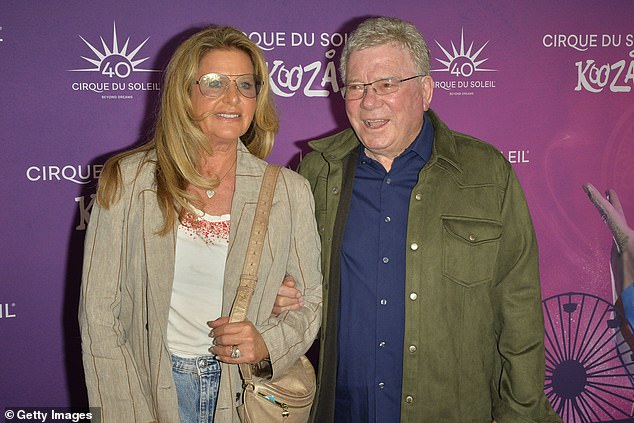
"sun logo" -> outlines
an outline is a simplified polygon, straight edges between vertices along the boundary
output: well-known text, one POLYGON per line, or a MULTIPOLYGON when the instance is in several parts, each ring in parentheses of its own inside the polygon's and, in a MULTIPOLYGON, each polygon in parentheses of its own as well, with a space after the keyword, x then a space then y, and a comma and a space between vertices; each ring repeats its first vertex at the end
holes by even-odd
POLYGON ((136 56, 149 39, 149 36, 139 45, 128 53, 130 38, 128 37, 124 45, 120 48, 116 27, 116 21, 113 24, 113 36, 112 45, 108 46, 104 39, 100 36, 102 47, 101 51, 90 43, 83 37, 79 35, 82 41, 91 49, 95 56, 95 58, 80 56, 85 60, 95 66, 90 68, 69 70, 72 72, 97 72, 111 78, 115 76, 122 79, 126 78, 133 72, 160 72, 160 70, 146 69, 141 69, 138 66, 149 59, 149 57, 140 58, 135 60, 136 56))
POLYGON ((497 70, 493 69, 486 69, 479 67, 489 59, 485 58, 479 60, 479 56, 487 45, 488 41, 483 45, 477 51, 473 52, 474 48, 474 41, 469 45, 468 49, 465 48, 464 33, 464 29, 462 29, 461 34, 460 49, 458 50, 452 40, 451 45, 451 52, 444 48, 439 42, 435 40, 436 44, 441 48, 447 60, 436 58, 434 59, 445 66, 445 68, 431 70, 434 72, 448 72, 456 76, 469 77, 475 72, 493 72, 497 70))

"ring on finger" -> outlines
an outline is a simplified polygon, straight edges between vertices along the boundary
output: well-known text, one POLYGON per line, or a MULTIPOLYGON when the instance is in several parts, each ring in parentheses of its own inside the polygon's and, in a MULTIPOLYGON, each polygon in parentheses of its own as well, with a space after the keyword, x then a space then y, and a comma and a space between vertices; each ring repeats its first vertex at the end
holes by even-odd
POLYGON ((241 357, 241 353, 237 346, 238 345, 232 345, 231 348, 230 353, 230 357, 236 359, 241 357))

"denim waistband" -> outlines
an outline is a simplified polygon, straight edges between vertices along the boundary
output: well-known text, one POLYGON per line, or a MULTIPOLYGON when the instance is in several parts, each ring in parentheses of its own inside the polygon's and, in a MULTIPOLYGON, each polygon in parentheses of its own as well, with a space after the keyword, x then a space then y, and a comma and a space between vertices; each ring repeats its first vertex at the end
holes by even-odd
POLYGON ((204 372, 220 371, 220 363, 213 355, 209 355, 187 358, 177 356, 171 353, 171 357, 173 365, 173 369, 185 372, 199 373, 204 372))

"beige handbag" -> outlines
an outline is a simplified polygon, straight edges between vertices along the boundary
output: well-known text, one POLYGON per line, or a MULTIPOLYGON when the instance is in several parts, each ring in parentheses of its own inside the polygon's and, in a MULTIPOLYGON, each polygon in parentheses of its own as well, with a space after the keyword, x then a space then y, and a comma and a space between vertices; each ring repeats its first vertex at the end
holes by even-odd
MULTIPOLYGON (((244 386, 243 403, 237 410, 242 423, 304 423, 308 421, 316 386, 315 374, 312 364, 305 356, 301 356, 284 374, 272 380, 255 377, 260 367, 247 364, 239 364, 244 386)), ((230 314, 230 322, 238 322, 246 319, 247 312, 257 281, 257 274, 264 240, 267 230, 270 211, 277 178, 281 167, 274 165, 268 165, 265 171, 258 201, 241 279, 230 314)))

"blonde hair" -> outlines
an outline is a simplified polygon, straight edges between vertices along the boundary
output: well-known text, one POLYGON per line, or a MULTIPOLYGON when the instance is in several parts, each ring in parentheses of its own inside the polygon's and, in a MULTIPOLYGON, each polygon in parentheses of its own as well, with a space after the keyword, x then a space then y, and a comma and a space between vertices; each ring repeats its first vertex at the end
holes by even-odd
POLYGON ((350 35, 342 51, 340 65, 340 72, 343 83, 346 83, 347 62, 351 52, 381 45, 388 44, 394 44, 408 51, 419 73, 426 76, 430 74, 430 52, 427 44, 423 37, 415 26, 409 22, 397 18, 385 17, 369 18, 361 23, 350 35))
POLYGON ((115 155, 105 163, 100 179, 96 198, 100 205, 107 208, 119 200, 121 192, 121 173, 119 164, 122 159, 139 152, 156 150, 156 186, 159 205, 165 217, 161 235, 169 232, 177 215, 183 210, 191 208, 188 202, 196 202, 196 197, 185 191, 188 183, 205 188, 215 188, 218 180, 203 178, 198 168, 201 156, 212 153, 210 145, 198 125, 190 97, 195 81, 200 62, 205 54, 212 50, 241 50, 250 57, 256 78, 263 83, 256 100, 256 107, 253 121, 241 139, 251 153, 263 160, 272 150, 275 135, 279 127, 279 120, 270 89, 268 69, 260 49, 243 33, 231 27, 210 26, 190 37, 176 49, 165 71, 160 107, 152 138, 145 144, 137 148, 115 155))

